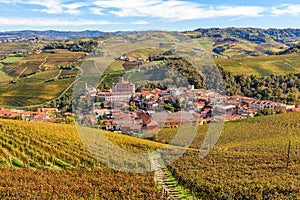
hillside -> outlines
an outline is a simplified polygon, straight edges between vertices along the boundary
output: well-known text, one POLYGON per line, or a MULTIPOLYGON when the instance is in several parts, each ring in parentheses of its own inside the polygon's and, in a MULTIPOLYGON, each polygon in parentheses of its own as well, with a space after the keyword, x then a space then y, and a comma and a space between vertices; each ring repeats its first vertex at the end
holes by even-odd
POLYGON ((231 58, 238 58, 258 56, 273 54, 287 49, 299 40, 300 34, 300 29, 270 29, 248 28, 215 28, 205 29, 202 28, 187 32, 184 33, 199 42, 206 49, 209 47, 208 51, 209 50, 213 52, 217 55, 222 57, 231 58), (206 41, 211 41, 208 43, 202 43, 203 39, 206 41), (209 46, 205 45, 210 44, 209 46))
POLYGON ((5 63, 0 69, 0 75, 4 78, 0 80, 0 91, 1 95, 0 100, 0 105, 13 106, 28 106, 41 104, 54 99, 61 95, 74 81, 78 73, 78 69, 87 53, 81 52, 70 52, 72 51, 58 49, 54 51, 47 51, 37 54, 32 54, 19 60, 5 63))
MULTIPOLYGON (((151 150, 156 150, 164 146, 163 144, 113 133, 105 132, 88 128, 76 129, 75 126, 46 123, 40 123, 5 120, 0 120, 0 136, 1 144, 0 155, 1 171, 0 175, 2 181, 0 190, 1 198, 16 197, 27 197, 29 191, 30 197, 35 198, 41 193, 48 198, 53 188, 57 193, 51 194, 53 198, 73 198, 77 195, 87 198, 98 197, 106 199, 111 195, 121 198, 129 198, 133 199, 144 198, 160 199, 161 194, 154 184, 154 173, 130 174, 109 169, 97 161, 95 157, 102 161, 109 161, 109 166, 129 166, 134 169, 148 165, 141 159, 136 159, 131 163, 132 157, 125 157, 118 151, 111 151, 111 145, 105 144, 103 136, 107 136, 113 144, 117 144, 123 149, 135 152, 147 152, 151 150), (31 194, 30 190, 38 191, 31 194), (11 165, 14 168, 8 169, 11 165)), ((217 199, 222 198, 244 198, 275 199, 290 198, 294 199, 300 196, 300 191, 298 187, 299 181, 300 159, 299 155, 300 143, 300 131, 298 121, 300 117, 300 113, 291 113, 280 115, 268 116, 226 123, 221 136, 214 150, 205 158, 199 158, 199 150, 208 129, 208 125, 200 126, 190 149, 179 159, 173 163, 169 163, 168 168, 179 183, 189 189, 196 196, 200 198, 212 197, 217 199), (291 142, 289 158, 287 158, 289 140, 291 142)), ((165 129, 152 139, 156 141, 169 143, 176 133, 177 129, 165 129)), ((163 154, 163 158, 168 162, 168 156, 173 155, 177 151, 168 151, 169 147, 163 154)), ((181 138, 181 142, 184 143, 185 138, 181 138)))
POLYGON ((228 59, 226 58, 218 58, 214 59, 215 63, 221 65, 225 70, 230 72, 235 75, 239 75, 243 74, 244 75, 269 76, 272 74, 280 75, 284 75, 292 73, 300 73, 300 66, 299 64, 300 58, 299 54, 287 54, 285 55, 259 56, 260 57, 237 58, 228 59))
POLYGON ((299 44, 295 44, 287 49, 284 50, 277 53, 278 55, 282 55, 291 54, 300 53, 300 44, 298 43, 299 44))
MULTIPOLYGON (((180 184, 191 190, 194 195, 201 198, 218 199, 298 199, 300 196, 300 177, 299 173, 300 169, 300 159, 299 155, 300 143, 300 129, 299 125, 300 113, 288 113, 290 114, 260 117, 239 121, 225 123, 221 136, 212 152, 205 158, 200 157, 202 151, 188 151, 179 159, 173 163, 169 163, 168 168, 179 181, 180 184)), ((195 148, 200 149, 209 126, 201 126, 191 146, 195 148)), ((170 143, 177 130, 171 129, 166 129, 156 136, 155 140, 170 143)), ((165 153, 163 157, 167 161, 172 153, 165 153)), ((208 137, 206 148, 211 148, 210 140, 208 137)))
MULTIPOLYGON (((141 174, 124 172, 110 169, 99 163, 84 146, 74 126, 48 123, 35 123, 19 121, 0 120, 0 140, 1 144, 0 151, 0 199, 7 199, 16 198, 21 199, 35 199, 40 197, 54 199, 78 199, 78 197, 86 199, 161 199, 162 195, 161 190, 156 186, 153 173, 145 173, 141 174)), ((151 149, 156 149, 163 145, 123 135, 115 135, 111 133, 105 133, 112 141, 117 143, 124 149, 135 151, 147 151, 151 149)), ((115 156, 110 159, 110 166, 113 167, 115 162, 122 161, 122 157, 115 156)), ((100 142, 98 147, 105 152, 106 147, 100 142)), ((135 161, 131 166, 138 166, 139 161, 135 161)), ((85 130, 91 134, 93 130, 86 128, 85 130)), ((97 135, 101 133, 97 130, 95 130, 97 135)))
MULTIPOLYGON (((0 54, 9 55, 1 60, 0 67, 0 105, 11 107, 37 107, 42 105, 51 106, 59 105, 62 101, 67 100, 62 107, 70 111, 69 98, 71 94, 66 97, 63 96, 74 82, 81 64, 85 61, 87 52, 90 52, 97 43, 96 40, 84 39, 74 39, 62 41, 47 41, 45 45, 41 43, 35 44, 31 44, 28 42, 18 42, 4 43, 0 45, 0 54), (25 57, 18 55, 18 50, 26 51, 25 57), (40 50, 36 53, 28 54, 38 47, 45 50, 40 50), (90 45, 90 41, 94 41, 90 45)), ((245 80, 250 78, 247 76, 254 75, 261 77, 276 75, 287 75, 293 73, 299 73, 299 54, 297 54, 297 45, 293 45, 298 39, 299 34, 297 29, 268 30, 251 28, 247 29, 228 28, 226 29, 200 29, 193 31, 183 33, 195 41, 199 46, 204 48, 206 53, 214 57, 212 61, 224 68, 226 72, 230 72, 233 76, 232 77, 239 80, 239 75, 243 75, 245 80)), ((129 70, 143 63, 141 62, 128 62, 117 60, 108 65, 103 75, 99 88, 109 86, 121 76, 125 74, 134 81, 138 82, 143 79, 166 80, 176 80, 167 76, 155 76, 154 74, 159 72, 147 69, 143 72, 136 74, 129 73, 129 70)), ((227 82, 227 95, 237 94, 251 97, 275 100, 287 103, 296 102, 292 96, 297 95, 299 89, 297 85, 297 81, 288 82, 284 81, 287 85, 280 88, 284 91, 279 96, 274 89, 265 96, 265 87, 261 88, 258 96, 249 88, 244 92, 245 85, 241 83, 246 81, 239 81, 233 84, 227 82), (292 101, 285 100, 292 98, 292 101)), ((151 58, 150 66, 162 64, 168 65, 171 62, 161 62, 169 59, 167 50, 148 48, 126 52, 125 56, 146 59, 151 58)), ((184 63, 179 63, 175 71, 180 73, 179 68, 188 72, 183 74, 189 81, 197 87, 203 87, 198 74, 188 68, 185 70, 184 63)), ((147 32, 140 37, 146 41, 152 34, 164 36, 168 39, 168 32, 147 32)), ((65 32, 59 33, 49 31, 48 33, 70 36, 82 33, 65 32)), ((124 33, 123 37, 131 39, 135 33, 127 34, 124 33)), ((90 69, 99 64, 96 62, 90 64, 90 69)), ((30 30, 19 33, 22 34, 31 34, 30 30)), ((99 38, 99 41, 111 36, 107 35, 99 38)), ((88 68, 87 73, 92 74, 88 68)), ((98 78, 99 73, 94 77, 98 78)))
MULTIPOLYGON (((89 167, 99 167, 101 166, 86 148, 89 148, 88 143, 83 144, 81 139, 89 139, 92 135, 101 137, 102 133, 111 139, 113 143, 116 143, 125 149, 139 152, 157 149, 163 145, 160 144, 130 137, 125 135, 114 134, 109 132, 105 132, 95 129, 85 128, 78 130, 75 126, 50 123, 42 123, 4 120, 0 120, 1 145, 0 154, 1 165, 8 166, 10 165, 10 159, 12 165, 16 167, 47 168, 66 168, 89 167), (90 137, 84 137, 87 132, 90 137), (79 135, 82 136, 80 139, 79 135)), ((105 150, 104 148, 110 149, 99 141, 97 144, 105 150)))

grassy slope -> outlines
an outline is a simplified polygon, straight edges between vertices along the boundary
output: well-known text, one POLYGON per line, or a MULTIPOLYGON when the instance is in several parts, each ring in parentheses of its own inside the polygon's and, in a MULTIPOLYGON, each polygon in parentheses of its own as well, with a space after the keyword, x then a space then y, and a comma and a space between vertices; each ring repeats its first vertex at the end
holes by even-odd
MULTIPOLYGON (((124 172, 110 169, 98 163, 98 162, 85 147, 81 140, 75 127, 70 125, 65 125, 46 123, 39 123, 5 120, 0 120, 0 199, 7 199, 15 198, 20 199, 35 199, 40 197, 50 199, 76 199, 80 198, 89 199, 160 199, 162 194, 157 188, 153 178, 153 173, 146 173, 140 174, 124 172), (11 159, 14 168, 9 168, 11 159)), ((105 133, 111 138, 113 142, 116 142, 125 149, 138 150, 138 151, 156 148, 161 145, 153 142, 145 141, 120 135, 115 136, 110 133, 105 133)), ((93 130, 85 128, 83 129, 92 134, 93 130)), ((111 161, 123 159, 115 156, 111 161)), ((105 149, 101 142, 99 148, 105 149)), ((98 130, 95 131, 100 134, 98 130)))
MULTIPOLYGON (((98 165, 96 159, 91 155, 82 142, 84 139, 86 147, 89 147, 88 139, 93 136, 97 137, 106 136, 111 139, 112 142, 119 144, 122 148, 134 151, 146 151, 150 149, 156 149, 164 145, 158 143, 131 137, 125 135, 121 135, 88 128, 76 129, 76 127, 71 125, 64 125, 49 123, 41 123, 5 120, 0 120, 0 132, 2 147, 1 146, 0 156, 2 159, 2 163, 6 165, 9 164, 8 156, 14 157, 15 159, 20 161, 24 166, 28 164, 28 160, 32 161, 34 165, 40 166, 65 167, 59 163, 56 163, 55 159, 62 161, 67 169, 80 166, 88 166, 90 167, 98 165)), ((100 147, 107 148, 105 144, 99 143, 100 147)))
POLYGON ((0 62, 5 63, 12 63, 23 59, 25 57, 18 57, 12 56, 14 57, 8 57, 5 59, 0 61, 0 62))
MULTIPOLYGON (((231 151, 258 150, 264 152, 279 151, 287 147, 288 140, 291 140, 300 146, 300 129, 299 124, 300 112, 292 113, 278 115, 257 117, 238 121, 226 122, 224 125, 221 136, 216 146, 217 150, 220 151, 226 150, 231 151)), ((209 128, 209 125, 204 125, 199 127, 196 135, 191 147, 198 149, 200 148, 209 128)), ((170 143, 177 131, 177 129, 163 129, 157 136, 155 140, 159 142, 163 141, 170 143)))
MULTIPOLYGON (((85 53, 76 52, 76 53, 64 50, 57 50, 55 54, 49 53, 34 54, 21 60, 15 62, 4 66, 3 69, 6 73, 15 78, 21 75, 28 75, 36 71, 37 73, 26 78, 17 78, 17 84, 9 84, 6 82, 13 79, 1 72, 0 73, 0 83, 0 91, 1 95, 0 100, 0 105, 16 107, 42 104, 56 98, 74 81, 74 77, 56 80, 51 82, 44 82, 47 80, 54 78, 58 78, 59 72, 58 68, 61 66, 80 66, 85 55, 85 53), (51 70, 43 71, 41 72, 39 67, 45 60, 46 57, 47 59, 41 68, 48 68, 51 70)), ((77 70, 63 70, 60 76, 70 76, 68 75, 76 76, 78 72, 77 70)))
POLYGON ((0 85, 0 91, 1 95, 0 100, 0 105, 11 106, 24 106, 35 105, 43 103, 54 99, 60 95, 74 80, 74 78, 60 79, 55 81, 49 82, 45 82, 44 79, 31 77, 32 78, 24 78, 15 84, 4 83, 0 85))
MULTIPOLYGON (((296 199, 300 197, 299 181, 300 161, 299 153, 300 143, 300 130, 299 123, 300 113, 290 113, 288 114, 261 117, 226 123, 221 136, 212 152, 204 158, 200 158, 199 152, 191 151, 187 151, 180 159, 169 165, 169 168, 185 187, 190 188, 198 197, 219 199, 223 198, 228 199, 243 199, 247 198, 258 199, 296 199), (286 167, 287 163, 287 152, 289 140, 291 143, 291 148, 288 168, 286 167)), ((205 136, 207 132, 208 126, 201 126, 199 129, 194 141, 192 147, 200 149, 205 136)), ((177 130, 164 130, 156 139, 160 141, 171 141, 177 130)), ((163 156, 167 159, 168 155, 163 156)))
POLYGON ((8 82, 9 81, 13 79, 11 77, 6 75, 5 73, 0 70, 0 83, 4 82, 8 82))
POLYGON ((275 56, 264 56, 248 58, 244 58, 224 59, 226 58, 215 59, 216 63, 221 65, 227 70, 234 74, 257 75, 262 75, 264 76, 272 74, 272 73, 281 75, 284 74, 300 72, 300 66, 299 64, 300 58, 298 54, 289 54, 291 55, 275 56))

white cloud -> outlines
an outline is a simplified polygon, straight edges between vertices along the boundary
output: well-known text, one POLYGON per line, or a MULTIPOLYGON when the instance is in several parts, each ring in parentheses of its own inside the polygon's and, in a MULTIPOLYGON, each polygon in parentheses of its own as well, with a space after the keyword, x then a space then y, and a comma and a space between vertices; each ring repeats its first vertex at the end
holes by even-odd
POLYGON ((90 10, 93 14, 98 15, 104 15, 103 10, 105 9, 93 7, 91 8, 90 9, 90 10))
POLYGON ((254 6, 209 6, 191 2, 187 1, 177 0, 109 0, 99 0, 94 2, 94 5, 101 8, 110 9, 115 9, 109 12, 119 17, 148 17, 161 18, 173 21, 204 19, 218 17, 254 17, 261 16, 266 9, 264 7, 254 6))
POLYGON ((61 14, 63 13, 75 15, 81 14, 80 8, 85 7, 83 6, 88 6, 91 4, 88 2, 82 2, 68 3, 68 1, 66 0, 5 0, 0 3, 8 3, 34 5, 40 6, 45 8, 39 9, 34 9, 32 10, 51 14, 61 14))
POLYGON ((68 26, 76 26, 95 25, 101 25, 118 24, 122 24, 118 22, 114 22, 103 20, 85 20, 81 19, 77 20, 67 20, 59 19, 39 18, 1 18, 0 16, 0 26, 12 26, 10 25, 17 26, 21 26, 40 27, 49 27, 68 26))
POLYGON ((291 15, 295 16, 300 15, 300 4, 283 4, 281 5, 276 7, 272 7, 271 9, 271 13, 275 16, 286 15, 291 15))
MULTIPOLYGON (((34 11, 44 12, 50 14, 67 14, 78 15, 83 13, 84 7, 88 8, 87 10, 96 15, 104 16, 109 13, 118 17, 148 17, 168 20, 169 21, 176 21, 189 20, 204 19, 222 17, 231 17, 235 18, 244 17, 255 17, 260 16, 268 10, 269 12, 271 8, 267 8, 259 6, 242 6, 234 5, 230 6, 212 5, 205 5, 194 2, 190 0, 94 0, 84 0, 77 2, 69 0, 2 0, 2 3, 14 3, 35 5, 41 7, 40 9, 35 8, 34 11)), ((292 8, 287 7, 273 8, 273 14, 288 12, 283 10, 286 9, 291 10, 292 8)), ((295 12, 297 11, 293 10, 291 11, 295 12)))
POLYGON ((146 25, 150 23, 149 22, 144 20, 137 20, 139 21, 135 21, 130 24, 142 25, 146 25))

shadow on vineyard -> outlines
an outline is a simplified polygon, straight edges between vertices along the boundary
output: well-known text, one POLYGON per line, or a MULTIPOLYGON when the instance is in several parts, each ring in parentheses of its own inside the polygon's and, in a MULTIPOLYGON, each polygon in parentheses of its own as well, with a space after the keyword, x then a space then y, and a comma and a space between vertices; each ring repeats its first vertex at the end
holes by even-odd
MULTIPOLYGON (((165 173, 169 173, 165 181, 172 185, 176 179, 176 184, 181 185, 197 198, 204 199, 297 199, 300 195, 300 155, 300 127, 299 123, 300 113, 290 113, 281 115, 267 116, 226 123, 220 139, 211 153, 207 157, 200 159, 199 154, 203 149, 199 149, 205 136, 208 126, 199 126, 195 139, 188 150, 179 159, 172 163, 167 163, 179 147, 174 148, 173 144, 166 145, 162 143, 171 143, 172 139, 176 133, 176 129, 164 129, 152 139, 156 141, 145 140, 124 135, 106 132, 98 135, 96 129, 83 128, 90 132, 91 137, 82 137, 90 140, 85 142, 86 146, 84 146, 78 134, 75 126, 49 123, 40 123, 5 120, 0 120, 0 169, 0 199, 22 199, 26 198, 30 199, 40 197, 54 199, 75 199, 79 196, 86 199, 148 199, 163 199, 164 192, 162 188, 158 186, 154 178, 156 172, 140 173, 130 173, 114 170, 114 165, 124 165, 128 167, 137 168, 152 165, 146 160, 135 160, 123 158, 119 151, 109 153, 110 147, 101 141, 101 137, 105 136, 122 149, 134 152, 145 152, 154 151, 166 147, 162 152, 162 157, 167 166, 165 173), (96 155, 89 153, 89 148, 97 149, 107 153, 96 155), (99 160, 109 162, 101 164, 99 160), (112 167, 107 169, 106 165, 112 167)), ((173 193, 179 194, 177 188, 173 193)))
MULTIPOLYGON (((96 160, 83 145, 79 137, 75 126, 49 123, 40 123, 4 120, 0 120, 0 140, 1 144, 0 153, 0 199, 34 199, 38 198, 53 199, 78 199, 78 197, 86 199, 161 199, 162 195, 162 191, 156 187, 153 173, 147 173, 139 174, 122 172, 105 167, 96 160)), ((107 133, 107 137, 123 148, 135 151, 147 151, 162 146, 162 144, 147 141, 123 135, 115 135, 111 133, 107 133)), ((112 166, 114 162, 123 161, 119 154, 110 160, 112 166)), ((101 146, 97 147, 105 150, 105 146, 101 146)))
MULTIPOLYGON (((300 155, 300 134, 299 113, 290 113, 290 114, 262 117, 233 122, 226 123, 224 127, 222 135, 214 149, 208 156, 202 159, 199 156, 201 150, 189 150, 174 163, 168 163, 168 168, 176 178, 180 184, 191 191, 195 196, 205 199, 298 199, 300 196, 300 155)), ((200 128, 192 145, 193 148, 199 148, 204 138, 206 126, 200 128)), ((163 130, 154 140, 169 142, 173 136, 171 130, 163 130)), ((162 156, 165 161, 175 152, 165 152, 162 156)))

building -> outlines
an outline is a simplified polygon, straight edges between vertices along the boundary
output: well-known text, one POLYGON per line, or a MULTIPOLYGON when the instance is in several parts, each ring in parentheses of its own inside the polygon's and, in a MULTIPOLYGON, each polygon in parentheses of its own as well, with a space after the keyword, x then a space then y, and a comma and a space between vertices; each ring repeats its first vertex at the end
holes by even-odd
POLYGON ((135 91, 135 86, 134 84, 127 81, 125 81, 123 77, 120 77, 117 83, 113 83, 112 86, 112 92, 115 93, 128 93, 133 94, 135 91))
POLYGON ((118 82, 112 84, 112 89, 111 91, 103 92, 97 92, 97 98, 99 101, 106 102, 106 103, 110 102, 112 108, 121 107, 125 104, 127 105, 129 102, 132 96, 135 92, 135 86, 134 84, 127 81, 126 82, 122 76, 121 78, 119 78, 118 82))

